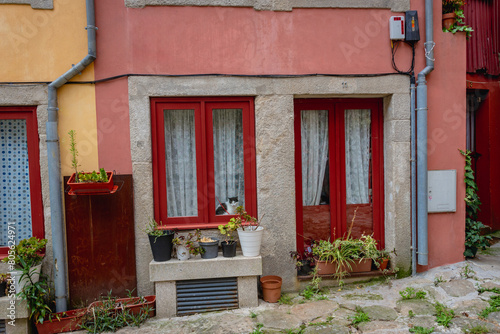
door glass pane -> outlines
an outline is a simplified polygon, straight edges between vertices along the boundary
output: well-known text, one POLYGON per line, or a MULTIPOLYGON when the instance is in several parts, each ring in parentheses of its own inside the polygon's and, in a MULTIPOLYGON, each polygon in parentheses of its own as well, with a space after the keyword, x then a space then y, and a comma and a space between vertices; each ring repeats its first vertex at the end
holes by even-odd
POLYGON ((303 209, 303 230, 305 239, 315 239, 313 240, 328 239, 330 236, 330 196, 328 162, 329 155, 328 122, 328 110, 301 110, 301 119, 302 185, 303 209))
POLYGON ((14 232, 16 243, 23 239, 32 237, 29 173, 28 148, 27 142, 26 123, 24 119, 18 119, 16 120, 0 120, 0 189, 0 213, 1 223, 0 246, 7 246, 9 239, 9 230, 14 232))
POLYGON ((245 206, 244 169, 243 123, 242 120, 242 109, 213 109, 213 132, 214 154, 214 181, 216 201, 216 215, 235 214, 237 206, 245 206))
POLYGON ((196 151, 195 118, 194 110, 164 110, 164 120, 166 168, 167 208, 167 217, 174 217, 197 216, 198 211, 197 194, 196 151))
POLYGON ((373 229, 371 191, 371 110, 367 109, 353 109, 344 111, 345 133, 345 160, 346 182, 347 226, 348 233, 352 226, 351 236, 357 238, 363 234, 369 234, 373 233, 373 229), (353 223, 354 213, 355 218, 353 223))

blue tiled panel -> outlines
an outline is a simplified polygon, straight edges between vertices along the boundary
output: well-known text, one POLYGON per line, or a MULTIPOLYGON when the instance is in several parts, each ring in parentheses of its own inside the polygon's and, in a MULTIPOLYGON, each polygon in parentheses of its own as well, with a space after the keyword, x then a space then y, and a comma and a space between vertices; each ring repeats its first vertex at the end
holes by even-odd
POLYGON ((5 120, 0 120, 0 217, 1 221, 0 234, 0 245, 7 245, 8 240, 8 226, 9 222, 14 222, 16 241, 32 237, 29 175, 28 152, 26 128, 25 120, 5 120))

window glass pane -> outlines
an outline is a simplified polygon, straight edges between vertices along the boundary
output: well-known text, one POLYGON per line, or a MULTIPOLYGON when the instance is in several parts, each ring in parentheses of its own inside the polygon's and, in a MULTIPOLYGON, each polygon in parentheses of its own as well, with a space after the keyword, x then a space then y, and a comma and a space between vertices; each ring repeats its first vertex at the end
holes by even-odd
POLYGON ((0 120, 0 215, 1 221, 0 246, 4 246, 8 245, 9 236, 9 226, 13 226, 15 229, 10 228, 14 232, 16 243, 23 239, 32 237, 29 173, 28 148, 27 142, 26 123, 24 119, 18 119, 16 120, 0 120))
POLYGON ((330 204, 330 195, 328 162, 329 154, 328 110, 301 110, 301 141, 303 212, 303 234, 306 240, 325 240, 329 238, 331 234, 330 204))
POLYGON ((328 111, 324 110, 301 110, 301 139, 302 161, 302 179, 303 205, 306 206, 325 204, 329 204, 329 187, 328 183, 324 184, 328 177, 328 119, 328 111))
POLYGON ((164 110, 165 149, 166 163, 167 213, 169 217, 198 216, 197 190, 196 155, 195 115, 193 110, 164 110))
POLYGON ((242 120, 242 109, 213 109, 213 132, 214 154, 214 181, 216 201, 216 215, 231 214, 235 214, 237 206, 244 206, 245 202, 244 175, 244 156, 242 120))
POLYGON ((371 192, 371 110, 367 109, 352 109, 344 111, 345 131, 345 158, 347 227, 351 232, 352 237, 358 238, 363 234, 373 234, 373 228, 371 192), (352 231, 350 228, 352 224, 352 231))

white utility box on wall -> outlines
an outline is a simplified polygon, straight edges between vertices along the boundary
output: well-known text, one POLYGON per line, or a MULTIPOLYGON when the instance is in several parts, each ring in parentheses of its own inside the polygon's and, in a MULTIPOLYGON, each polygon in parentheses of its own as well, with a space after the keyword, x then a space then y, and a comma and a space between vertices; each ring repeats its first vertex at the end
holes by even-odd
POLYGON ((456 194, 457 174, 457 170, 428 170, 428 213, 451 212, 456 212, 456 194))

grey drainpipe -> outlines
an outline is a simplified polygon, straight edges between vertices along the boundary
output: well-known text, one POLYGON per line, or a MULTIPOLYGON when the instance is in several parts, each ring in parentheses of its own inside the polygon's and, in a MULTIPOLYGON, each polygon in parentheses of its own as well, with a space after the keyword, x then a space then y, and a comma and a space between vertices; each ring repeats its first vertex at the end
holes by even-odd
POLYGON ((62 207, 62 190, 60 164, 60 155, 58 133, 58 114, 57 89, 62 86, 76 75, 80 73, 90 64, 96 59, 96 34, 95 19, 94 0, 86 0, 87 27, 86 27, 88 38, 88 55, 48 86, 48 121, 46 124, 46 132, 47 140, 49 184, 52 234, 53 254, 54 258, 53 261, 56 303, 56 312, 62 312, 67 310, 66 260, 65 240, 62 207))
POLYGON ((417 211, 416 202, 417 204, 416 171, 416 124, 415 109, 416 105, 415 90, 415 78, 413 74, 411 77, 410 93, 411 107, 411 177, 411 220, 412 242, 412 275, 416 275, 416 267, 417 259, 416 255, 417 239, 417 220, 416 222, 417 211))
POLYGON ((425 24, 426 38, 425 47, 426 67, 418 74, 417 87, 417 174, 418 188, 417 199, 418 245, 418 264, 423 265, 428 265, 428 204, 427 200, 428 186, 427 171, 428 173, 427 160, 427 112, 428 108, 427 101, 427 92, 426 77, 434 68, 434 55, 433 51, 435 44, 433 40, 433 0, 425 0, 425 24))

